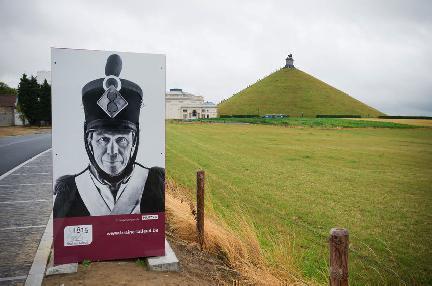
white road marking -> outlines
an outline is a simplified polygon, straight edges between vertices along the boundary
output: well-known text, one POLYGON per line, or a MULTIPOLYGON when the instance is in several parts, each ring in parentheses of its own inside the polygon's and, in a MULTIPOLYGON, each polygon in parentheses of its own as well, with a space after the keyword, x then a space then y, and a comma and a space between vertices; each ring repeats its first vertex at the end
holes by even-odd
POLYGON ((15 201, 8 201, 0 202, 0 204, 8 204, 21 203, 25 203, 40 202, 45 202, 49 200, 43 199, 39 199, 37 200, 31 200, 15 201))
POLYGON ((4 277, 0 278, 0 282, 5 281, 19 280, 23 280, 27 278, 27 276, 16 276, 14 277, 4 277))
POLYGON ((44 166, 48 167, 52 167, 52 165, 45 164, 41 164, 39 165, 35 165, 23 166, 23 168, 33 168, 46 167, 44 166))
POLYGON ((21 175, 19 176, 24 175, 47 175, 50 173, 45 173, 41 172, 43 173, 21 173, 11 174, 11 176, 16 176, 21 175))
POLYGON ((40 137, 35 137, 37 138, 32 138, 27 140, 23 140, 15 142, 8 143, 1 145, 0 144, 0 148, 16 144, 27 142, 37 140, 42 138, 40 137))
POLYGON ((43 155, 48 152, 51 151, 52 148, 50 148, 38 154, 26 161, 17 166, 4 174, 0 176, 0 181, 2 180, 10 174, 17 170, 21 167, 22 167, 28 163, 43 155))
POLYGON ((28 186, 43 185, 51 185, 52 183, 50 182, 48 183, 32 183, 34 184, 30 183, 24 184, 8 185, 0 185, 0 187, 9 187, 24 186, 28 186))
POLYGON ((45 225, 36 225, 34 226, 26 226, 12 227, 0 228, 0 231, 7 230, 25 229, 32 228, 42 228, 47 226, 45 225))

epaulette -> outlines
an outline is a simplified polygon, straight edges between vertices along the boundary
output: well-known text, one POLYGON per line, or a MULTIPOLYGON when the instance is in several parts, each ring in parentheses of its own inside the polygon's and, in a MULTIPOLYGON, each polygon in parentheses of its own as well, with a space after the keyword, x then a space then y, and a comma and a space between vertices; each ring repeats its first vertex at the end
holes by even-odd
POLYGON ((71 186, 74 185, 76 175, 64 175, 57 179, 56 182, 54 190, 54 195, 59 195, 57 194, 67 192, 69 191, 71 186))

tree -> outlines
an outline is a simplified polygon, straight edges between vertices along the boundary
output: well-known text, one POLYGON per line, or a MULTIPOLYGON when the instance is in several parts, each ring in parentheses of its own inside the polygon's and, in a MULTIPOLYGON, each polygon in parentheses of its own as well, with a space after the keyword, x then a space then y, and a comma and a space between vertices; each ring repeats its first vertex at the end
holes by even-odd
POLYGON ((31 76, 30 80, 25 73, 23 74, 18 87, 18 106, 20 110, 25 117, 31 125, 40 124, 42 120, 51 123, 51 87, 45 79, 44 83, 41 85, 39 85, 35 77, 31 76))
POLYGON ((41 120, 51 123, 51 87, 48 83, 46 79, 45 79, 43 84, 40 87, 40 112, 41 120))
POLYGON ((41 119, 42 121, 41 114, 41 107, 40 100, 41 102, 40 93, 40 86, 37 81, 36 77, 32 76, 31 76, 29 84, 30 95, 32 104, 31 113, 32 121, 34 121, 30 124, 40 124, 41 119))
POLYGON ((31 105, 29 97, 29 79, 28 79, 26 74, 22 74, 24 75, 20 78, 20 82, 18 86, 18 101, 17 105, 19 106, 20 111, 24 116, 29 121, 29 117, 27 113, 30 108, 31 105))
POLYGON ((30 125, 34 125, 38 121, 39 103, 40 100, 39 95, 39 85, 36 80, 33 76, 29 79, 26 74, 23 74, 22 78, 20 79, 20 83, 18 87, 18 104, 21 111, 30 124, 30 125))
POLYGON ((17 90, 8 86, 6 83, 0 81, 0 95, 6 94, 7 95, 15 95, 17 94, 17 90))

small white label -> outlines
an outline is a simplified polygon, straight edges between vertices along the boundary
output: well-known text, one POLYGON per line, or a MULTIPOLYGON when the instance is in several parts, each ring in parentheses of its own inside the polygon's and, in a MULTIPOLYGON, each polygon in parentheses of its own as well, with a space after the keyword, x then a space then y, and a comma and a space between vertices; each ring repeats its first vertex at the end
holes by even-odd
POLYGON ((78 225, 74 226, 66 226, 64 229, 64 246, 69 246, 88 245, 92 243, 92 225, 78 225))
POLYGON ((142 220, 156 220, 158 219, 158 215, 143 215, 142 218, 142 220))

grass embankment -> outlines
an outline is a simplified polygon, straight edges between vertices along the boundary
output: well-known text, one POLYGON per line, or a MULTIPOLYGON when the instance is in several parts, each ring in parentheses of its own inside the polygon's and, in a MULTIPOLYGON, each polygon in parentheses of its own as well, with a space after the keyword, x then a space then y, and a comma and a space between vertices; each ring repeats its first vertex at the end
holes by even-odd
POLYGON ((204 122, 227 123, 245 123, 256 124, 277 125, 293 127, 308 127, 331 128, 415 128, 418 126, 411 125, 407 122, 405 124, 388 121, 372 120, 356 120, 348 119, 326 118, 304 118, 298 117, 296 118, 224 118, 202 119, 198 121, 204 122))
POLYGON ((384 114, 377 110, 351 97, 345 93, 298 69, 281 69, 239 92, 217 106, 219 114, 224 115, 255 114, 259 115, 279 113, 286 114, 292 116, 299 116, 314 117, 319 114, 338 114, 361 115, 364 117, 376 117, 384 114))
MULTIPOLYGON (((218 218, 215 212, 207 212, 205 222, 205 239, 204 250, 220 258, 226 264, 238 274, 240 285, 313 285, 310 283, 305 283, 301 277, 300 271, 294 265, 293 256, 289 254, 291 247, 279 247, 276 253, 284 262, 284 267, 289 269, 289 271, 281 271, 281 269, 271 269, 266 262, 260 246, 253 226, 245 220, 240 213, 234 214, 241 228, 234 231, 227 226, 225 222, 218 218)), ((196 209, 190 196, 192 191, 177 185, 172 179, 168 179, 165 198, 166 204, 167 221, 169 227, 169 231, 179 238, 193 244, 197 242, 196 219, 196 209)))
MULTIPOLYGON (((328 253, 327 237, 331 227, 347 227, 350 232, 350 277, 351 285, 381 284, 396 285, 405 283, 409 285, 432 283, 432 213, 432 168, 432 130, 428 128, 408 129, 354 129, 282 128, 278 126, 219 124, 167 124, 167 167, 168 177, 191 190, 195 189, 195 172, 199 169, 206 170, 206 211, 218 217, 242 238, 242 225, 239 221, 239 217, 253 227, 267 265, 282 272, 292 270, 291 260, 301 270, 304 277, 326 284, 328 253), (285 259, 281 252, 284 247, 291 257, 285 259)), ((193 199, 195 194, 189 193, 189 197, 193 199)))

